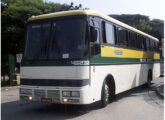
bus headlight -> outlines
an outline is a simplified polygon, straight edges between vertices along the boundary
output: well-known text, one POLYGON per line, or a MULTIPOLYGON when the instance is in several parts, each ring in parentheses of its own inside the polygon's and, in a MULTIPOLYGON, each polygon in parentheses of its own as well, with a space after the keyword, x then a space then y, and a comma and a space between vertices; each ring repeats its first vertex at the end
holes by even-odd
POLYGON ((72 97, 80 97, 80 92, 78 91, 72 91, 71 94, 72 97))
POLYGON ((28 100, 32 100, 32 96, 27 97, 30 99, 28 100))
POLYGON ((63 97, 70 97, 71 96, 71 92, 69 91, 63 91, 62 93, 63 97))

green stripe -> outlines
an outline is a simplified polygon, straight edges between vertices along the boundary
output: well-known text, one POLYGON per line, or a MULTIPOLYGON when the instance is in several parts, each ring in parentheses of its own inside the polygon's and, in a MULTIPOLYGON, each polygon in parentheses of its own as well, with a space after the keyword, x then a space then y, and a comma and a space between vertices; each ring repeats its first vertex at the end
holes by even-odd
POLYGON ((160 59, 154 59, 154 63, 160 63, 161 62, 160 59))
MULTIPOLYGON (((106 63, 110 64, 119 63, 126 63, 124 64, 129 63, 152 63, 150 62, 141 62, 140 59, 136 58, 123 58, 109 57, 95 57, 97 58, 92 58, 90 61, 91 64, 106 63)), ((160 60, 158 59, 151 61, 155 63, 160 62, 160 60)))
MULTIPOLYGON (((94 57, 96 58, 91 58, 90 63, 91 64, 105 64, 124 63, 124 64, 131 63, 143 63, 139 61, 141 60, 140 59, 134 58, 118 58, 112 57, 114 58, 110 57, 94 57)), ((78 66, 76 65, 71 64, 71 61, 63 61, 65 62, 59 61, 36 61, 30 62, 22 61, 21 66, 78 66)), ((156 59, 152 61, 155 63, 160 63, 160 59, 156 59)), ((86 66, 84 65, 77 65, 80 66, 86 66)), ((152 62, 147 62, 150 63, 152 62)))
POLYGON ((96 63, 125 63, 138 62, 136 63, 140 62, 140 59, 132 58, 117 58, 113 57, 115 58, 109 57, 95 57, 97 58, 92 58, 90 62, 91 64, 96 63))
POLYGON ((73 66, 69 60, 69 62, 65 62, 51 61, 35 61, 33 62, 23 62, 22 61, 21 66, 73 66))
MULTIPOLYGON (((67 60, 69 61, 31 61, 33 62, 26 61, 22 61, 21 66, 28 66, 26 67, 31 66, 90 66, 88 65, 75 65, 71 63, 71 60, 67 60)), ((74 61, 78 61, 80 60, 76 60, 74 61)))

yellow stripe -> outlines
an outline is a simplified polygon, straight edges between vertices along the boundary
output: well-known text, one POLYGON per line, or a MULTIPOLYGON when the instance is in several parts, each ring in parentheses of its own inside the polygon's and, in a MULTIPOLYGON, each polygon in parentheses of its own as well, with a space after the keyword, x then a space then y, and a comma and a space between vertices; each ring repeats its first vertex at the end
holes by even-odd
POLYGON ((138 59, 142 58, 155 59, 160 59, 160 54, 158 53, 154 53, 141 51, 128 49, 123 48, 119 48, 110 46, 102 46, 101 49, 101 56, 104 57, 112 57, 127 58, 140 58, 138 59), (115 53, 117 52, 121 52, 121 55, 115 53))
POLYGON ((154 59, 160 59, 160 54, 159 53, 155 53, 154 55, 154 59))

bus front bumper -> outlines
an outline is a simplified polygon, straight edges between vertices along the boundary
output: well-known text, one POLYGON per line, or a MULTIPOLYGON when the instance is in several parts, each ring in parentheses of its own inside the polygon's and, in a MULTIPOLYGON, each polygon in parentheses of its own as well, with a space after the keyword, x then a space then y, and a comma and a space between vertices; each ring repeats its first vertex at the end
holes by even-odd
POLYGON ((33 86, 29 86, 24 85, 20 86, 20 100, 34 101, 43 102, 55 103, 68 104, 89 104, 93 102, 93 100, 90 93, 90 87, 89 85, 82 87, 66 87, 68 88, 60 87, 51 87, 33 86))

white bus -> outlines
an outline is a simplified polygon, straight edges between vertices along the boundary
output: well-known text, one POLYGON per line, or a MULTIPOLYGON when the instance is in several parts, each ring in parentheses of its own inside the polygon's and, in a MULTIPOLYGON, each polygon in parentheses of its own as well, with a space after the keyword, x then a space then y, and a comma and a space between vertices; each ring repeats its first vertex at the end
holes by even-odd
POLYGON ((122 92, 146 83, 150 84, 151 80, 160 76, 160 57, 158 45, 159 40, 143 32, 121 22, 103 14, 93 10, 74 10, 72 11, 66 11, 34 16, 28 19, 27 35, 26 40, 26 46, 21 66, 21 74, 20 97, 21 100, 37 101, 44 102, 67 104, 89 104, 94 102, 101 101, 102 106, 106 106, 112 99, 115 95, 122 92))

